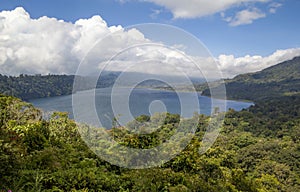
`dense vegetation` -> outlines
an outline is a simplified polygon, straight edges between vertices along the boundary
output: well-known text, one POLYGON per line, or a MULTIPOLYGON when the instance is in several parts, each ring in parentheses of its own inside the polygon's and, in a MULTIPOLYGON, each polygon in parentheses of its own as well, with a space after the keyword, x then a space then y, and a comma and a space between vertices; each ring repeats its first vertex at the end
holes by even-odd
MULTIPOLYGON (((0 93, 10 96, 14 96, 20 98, 24 100, 28 100, 38 98, 52 97, 55 96, 68 95, 72 93, 73 89, 73 84, 75 79, 75 75, 24 75, 22 74, 16 77, 14 76, 6 76, 0 74, 0 93)), ((98 88, 109 87, 113 85, 114 81, 117 77, 117 74, 111 73, 106 73, 105 75, 101 75, 98 80, 96 87, 98 88)), ((94 77, 83 77, 77 76, 77 82, 76 91, 89 89, 93 88, 94 77)))
MULTIPOLYGON (((40 111, 16 98, 0 95, 0 191, 90 191, 258 191, 262 192, 269 191, 300 191, 300 97, 293 96, 263 101, 248 109, 238 112, 232 110, 228 111, 220 134, 215 144, 205 154, 200 155, 198 151, 205 128, 210 117, 199 114, 199 122, 196 134, 190 143, 181 154, 160 167, 141 170, 133 170, 117 167, 102 160, 90 151, 79 135, 77 126, 73 120, 68 119, 67 115, 59 112, 55 113, 47 120, 42 119, 40 111)), ((126 146, 141 148, 149 148, 162 142, 171 135, 173 130, 181 119, 178 115, 167 114, 167 118, 161 128, 152 134, 141 137, 130 132, 123 127, 116 127, 110 131, 116 140, 126 146)), ((136 119, 141 123, 149 121, 150 117, 142 116, 136 119)))
MULTIPOLYGON (((74 92, 83 90, 87 90, 95 88, 105 88, 113 86, 116 80, 121 73, 119 72, 103 72, 99 77, 95 76, 91 76, 87 77, 70 75, 28 75, 10 76, 0 75, 0 93, 9 96, 14 96, 22 99, 27 101, 31 99, 42 98, 57 96, 68 95, 74 92)), ((148 80, 140 83, 138 86, 140 87, 155 88, 160 87, 160 89, 165 89, 166 84, 160 81, 156 80, 148 80)), ((143 74, 136 73, 128 74, 128 76, 143 76, 143 74)), ((127 85, 126 82, 120 82, 124 84, 118 86, 132 86, 131 84, 127 85)))
POLYGON ((47 76, 37 75, 32 76, 30 75, 21 75, 17 77, 8 76, 4 76, 0 74, 0 93, 7 95, 14 96, 25 100, 44 97, 49 97, 62 95, 71 94, 72 92, 72 88, 73 84, 74 76, 60 75, 45 75, 47 76))
MULTIPOLYGON (((225 80, 226 91, 227 93, 227 97, 231 99, 240 99, 256 101, 266 98, 271 97, 275 97, 289 95, 300 95, 300 57, 296 57, 293 59, 276 65, 255 73, 245 74, 239 75, 232 79, 225 80)), ((203 92, 203 95, 210 95, 210 90, 206 88, 203 92)), ((217 89, 218 85, 214 88, 217 89)))

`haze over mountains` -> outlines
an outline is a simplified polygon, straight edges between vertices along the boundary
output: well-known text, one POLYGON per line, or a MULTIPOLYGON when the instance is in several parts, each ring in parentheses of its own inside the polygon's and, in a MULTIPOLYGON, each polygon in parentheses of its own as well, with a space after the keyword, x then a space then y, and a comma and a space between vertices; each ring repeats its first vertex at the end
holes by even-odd
POLYGON ((103 72, 100 76, 88 76, 62 75, 49 74, 47 75, 30 75, 22 74, 16 77, 10 76, 0 75, 0 93, 7 95, 14 96, 26 100, 64 95, 68 95, 78 91, 87 90, 97 88, 103 88, 112 87, 116 82, 116 86, 121 87, 136 87, 132 86, 137 82, 137 87, 158 88, 158 87, 163 89, 174 86, 186 87, 188 85, 193 86, 193 84, 197 84, 205 82, 205 79, 201 78, 192 78, 172 76, 151 75, 147 74, 139 73, 103 72), (118 80, 121 74, 123 75, 126 81, 118 80), (144 78, 146 81, 137 81, 144 78))
MULTIPOLYGON (((232 79, 225 79, 227 95, 228 99, 249 100, 253 101, 269 97, 300 94, 300 57, 295 57, 295 58, 265 69, 258 72, 239 75, 232 79)), ((98 78, 97 76, 91 77, 83 77, 77 76, 77 82, 75 87, 73 90, 74 75, 45 75, 47 76, 37 75, 33 76, 27 75, 21 75, 17 77, 11 77, 0 75, 0 93, 15 96, 26 100, 30 99, 55 96, 72 94, 71 92, 96 88, 112 87, 122 72, 105 72, 98 78)), ((153 88, 170 89, 167 84, 158 79, 166 79, 174 85, 181 86, 183 91, 186 83, 187 84, 186 78, 184 78, 173 76, 164 77, 156 75, 149 75, 149 80, 140 82, 137 86, 144 87, 153 88)), ((147 75, 140 73, 126 73, 125 76, 129 82, 119 81, 117 86, 130 86, 134 81, 145 77, 147 80, 147 75)), ((190 78, 191 83, 195 84, 196 89, 206 96, 210 96, 210 92, 204 82, 206 81, 202 78, 190 78)), ((211 83, 211 88, 216 89, 218 88, 218 82, 211 83)))

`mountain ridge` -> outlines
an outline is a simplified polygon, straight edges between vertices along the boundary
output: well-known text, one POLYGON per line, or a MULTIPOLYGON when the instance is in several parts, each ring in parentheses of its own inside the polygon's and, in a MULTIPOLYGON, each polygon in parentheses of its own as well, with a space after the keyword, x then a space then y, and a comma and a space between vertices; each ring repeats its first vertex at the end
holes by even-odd
MULTIPOLYGON (((231 99, 256 101, 272 97, 288 96, 293 95, 300 95, 300 56, 299 56, 292 59, 267 68, 257 72, 238 75, 232 79, 225 79, 225 85, 227 94, 227 98, 231 99)), ((202 91, 202 95, 210 96, 210 89, 207 88, 202 91)), ((217 84, 211 87, 211 89, 218 89, 221 84, 217 84)))

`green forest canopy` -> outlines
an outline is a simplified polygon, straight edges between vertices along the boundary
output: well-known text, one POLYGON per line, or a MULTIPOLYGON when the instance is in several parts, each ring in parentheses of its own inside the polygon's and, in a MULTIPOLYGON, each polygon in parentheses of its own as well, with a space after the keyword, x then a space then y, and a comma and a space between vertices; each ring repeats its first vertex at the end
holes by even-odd
MULTIPOLYGON (((67 113, 55 112, 49 120, 42 119, 41 112, 31 105, 13 97, 0 95, 0 190, 25 191, 273 191, 300 191, 300 98, 296 96, 285 97, 278 99, 270 99, 240 112, 230 110, 226 113, 226 117, 222 127, 221 133, 213 146, 205 154, 200 155, 198 151, 209 117, 204 115, 199 115, 199 123, 195 137, 182 153, 167 163, 159 167, 141 170, 132 170, 118 167, 102 160, 89 150, 79 135, 76 123, 67 117, 67 113)), ((127 131, 121 127, 116 127, 110 131, 116 141, 126 146, 141 148, 151 147, 158 144, 171 135, 173 130, 181 119, 178 115, 167 114, 167 119, 159 130, 146 137, 141 137, 127 131)), ((138 121, 146 122, 150 119, 143 115, 138 121)))

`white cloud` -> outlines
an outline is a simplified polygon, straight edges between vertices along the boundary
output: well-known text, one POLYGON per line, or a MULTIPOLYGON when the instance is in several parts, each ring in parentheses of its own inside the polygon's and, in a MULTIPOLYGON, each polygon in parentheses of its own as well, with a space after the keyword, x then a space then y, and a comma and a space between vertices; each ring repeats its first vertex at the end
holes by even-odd
POLYGON ((275 14, 276 13, 278 8, 282 6, 282 4, 280 3, 274 2, 270 4, 269 7, 270 7, 269 10, 270 13, 275 14))
POLYGON ((31 19, 29 14, 23 8, 19 7, 11 11, 0 11, 0 73, 5 74, 16 75, 22 73, 26 73, 33 74, 40 73, 44 74, 49 73, 75 73, 78 65, 87 52, 93 45, 98 40, 113 32, 120 31, 119 38, 114 39, 105 43, 102 55, 97 56, 107 60, 106 54, 127 46, 129 44, 135 42, 148 42, 141 33, 133 29, 125 32, 121 26, 107 26, 107 23, 99 16, 95 16, 89 19, 81 19, 75 22, 75 24, 69 23, 53 18, 43 17, 36 19, 31 19))
POLYGON ((126 30, 120 26, 108 26, 106 22, 99 16, 94 16, 88 19, 80 19, 73 24, 58 20, 54 18, 43 17, 36 19, 32 19, 28 13, 22 8, 17 8, 14 10, 0 12, 0 21, 1 25, 0 34, 0 74, 17 75, 21 73, 32 74, 45 74, 49 73, 62 74, 74 74, 83 58, 85 58, 80 74, 84 74, 97 73, 107 62, 111 57, 116 56, 105 70, 120 71, 128 70, 129 65, 136 65, 130 69, 133 72, 145 72, 158 74, 177 75, 184 73, 195 74, 193 64, 185 58, 183 51, 174 51, 175 48, 184 49, 183 45, 175 44, 172 48, 168 48, 159 42, 154 42, 146 39, 142 33, 136 29, 126 30), (130 48, 135 45, 141 45, 136 47, 130 48), (99 44, 97 40, 101 40, 99 44))
MULTIPOLYGON (((17 8, 14 10, 0 12, 0 74, 17 75, 21 73, 31 74, 35 74, 39 73, 44 74, 50 73, 59 74, 74 74, 79 64, 88 51, 92 48, 92 45, 105 36, 110 35, 102 41, 91 51, 84 67, 85 73, 97 72, 99 68, 105 65, 107 60, 117 53, 121 53, 113 60, 112 64, 106 69, 117 71, 127 70, 131 66, 136 66, 129 69, 132 71, 174 75, 184 73, 194 76, 198 75, 199 69, 188 58, 192 58, 201 68, 202 73, 209 78, 215 78, 220 77, 217 71, 213 58, 203 58, 199 57, 185 56, 186 45, 179 44, 175 44, 170 49, 165 47, 162 43, 153 42, 145 38, 141 32, 135 29, 126 30, 120 26, 108 26, 106 22, 98 15, 88 19, 80 19, 73 24, 58 20, 54 18, 43 17, 36 19, 31 19, 29 14, 22 8, 17 8), (127 49, 136 44, 142 44, 146 46, 139 46, 127 49)), ((283 61, 300 55, 300 49, 290 49, 286 50, 280 50, 268 57, 254 56, 248 56, 236 58, 232 55, 221 55, 217 58, 217 62, 225 77, 231 77, 241 73, 252 72, 260 70, 283 61)))
POLYGON ((61 65, 62 62, 67 64, 74 60, 71 50, 72 46, 69 46, 76 43, 75 28, 72 24, 62 22, 52 18, 42 17, 36 20, 32 20, 27 12, 22 8, 17 8, 12 11, 2 11, 0 14, 0 23, 2 24, 0 32, 1 57, 0 70, 1 73, 16 74, 16 73, 25 72, 29 73, 33 71, 40 73, 48 71, 58 72, 64 70, 61 68, 72 67, 69 65, 61 65))
POLYGON ((224 18, 225 21, 229 22, 230 26, 236 26, 249 24, 253 23, 253 21, 258 19, 266 17, 266 14, 264 13, 260 10, 256 8, 251 8, 253 9, 248 9, 237 12, 235 16, 233 17, 225 17, 224 15, 220 15, 224 18))
MULTIPOLYGON (((171 47, 167 47, 160 42, 154 42, 146 39, 142 33, 136 29, 126 30, 120 26, 108 26, 106 22, 98 15, 88 19, 80 19, 73 24, 58 20, 54 18, 43 17, 36 19, 32 19, 28 13, 22 8, 17 8, 14 10, 0 12, 0 74, 17 75, 21 73, 32 74, 45 74, 49 73, 60 74, 74 74, 83 58, 85 57, 84 61, 81 66, 80 74, 98 73, 100 68, 104 67, 111 58, 115 56, 105 70, 120 71, 129 70, 132 72, 143 72, 167 75, 180 75, 187 74, 195 76, 199 76, 200 72, 196 65, 187 58, 184 52, 185 46, 181 44, 175 44, 171 47), (96 43, 100 39, 102 39, 100 43, 96 43)), ((199 64, 210 64, 202 72, 208 76, 215 75, 216 68, 204 58, 195 58, 199 64)))
MULTIPOLYGON (((211 1, 205 0, 136 0, 134 1, 143 2, 150 2, 160 6, 164 8, 172 13, 174 19, 183 19, 200 18, 206 16, 213 15, 219 12, 224 21, 229 22, 231 26, 245 25, 253 23, 254 20, 266 17, 267 15, 258 9, 254 8, 258 3, 262 5, 263 9, 268 9, 268 12, 272 14, 276 13, 277 9, 283 5, 273 0, 209 0, 211 1), (225 12, 229 10, 234 10, 235 12, 235 16, 225 17, 225 12), (233 8, 244 9, 241 11, 237 12, 233 8)), ((155 19, 157 15, 161 13, 161 10, 154 10, 150 17, 155 19)), ((129 2, 134 0, 118 0, 120 3, 124 3, 129 2)))
POLYGON ((233 77, 239 74, 247 73, 252 72, 256 72, 284 61, 289 60, 295 57, 296 56, 300 56, 300 48, 292 48, 294 49, 278 50, 269 56, 263 57, 258 55, 254 56, 247 55, 243 57, 240 57, 236 58, 232 55, 220 55, 217 60, 217 61, 222 72, 225 77, 233 77))
POLYGON ((221 12, 233 7, 238 6, 244 3, 254 3, 259 2, 263 3, 271 1, 269 0, 209 0, 211 1, 203 0, 184 0, 186 1, 180 0, 146 0, 146 1, 155 3, 156 4, 164 7, 169 10, 173 13, 174 18, 194 18, 201 17, 214 14, 220 12, 221 12))

